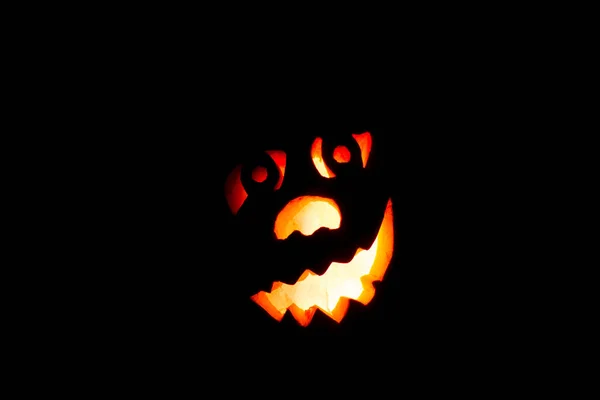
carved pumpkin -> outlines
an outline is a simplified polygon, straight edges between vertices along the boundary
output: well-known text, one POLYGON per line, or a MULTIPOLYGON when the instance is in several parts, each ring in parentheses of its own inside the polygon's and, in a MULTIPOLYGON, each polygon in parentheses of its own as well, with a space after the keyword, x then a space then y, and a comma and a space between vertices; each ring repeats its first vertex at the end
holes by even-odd
POLYGON ((225 183, 225 196, 230 210, 240 222, 239 227, 252 242, 254 270, 247 274, 249 283, 264 270, 262 282, 250 290, 250 299, 277 321, 281 321, 288 310, 301 326, 308 327, 317 309, 339 323, 346 314, 351 300, 367 305, 375 295, 374 281, 382 281, 393 254, 393 215, 391 198, 382 191, 374 178, 377 172, 370 159, 374 138, 369 131, 358 134, 320 135, 312 137, 291 152, 276 148, 265 149, 259 154, 244 160, 231 171, 225 183), (355 232, 364 228, 367 233, 355 232), (295 158, 287 157, 290 152, 295 158), (254 198, 262 199, 253 203, 254 198))

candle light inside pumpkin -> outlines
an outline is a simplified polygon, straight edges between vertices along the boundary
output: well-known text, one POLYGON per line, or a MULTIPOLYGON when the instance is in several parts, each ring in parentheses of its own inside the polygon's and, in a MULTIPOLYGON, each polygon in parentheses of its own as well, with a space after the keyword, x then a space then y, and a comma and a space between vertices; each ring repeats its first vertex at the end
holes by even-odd
MULTIPOLYGON (((262 291, 250 297, 274 318, 280 321, 288 309, 300 325, 308 327, 317 308, 339 323, 346 314, 350 298, 366 305, 372 300, 375 290, 371 282, 382 280, 392 255, 393 245, 393 216, 391 199, 387 205, 382 223, 377 236, 370 249, 359 249, 352 260, 347 263, 332 262, 322 276, 314 274, 310 269, 305 270, 296 283, 291 285, 280 282, 274 282, 270 293, 262 291)), ((310 218, 293 218, 307 208, 321 212, 317 219, 325 221, 331 221, 341 218, 337 207, 310 207, 311 202, 323 205, 323 198, 312 198, 308 196, 294 203, 289 203, 280 214, 287 222, 290 218, 301 232, 305 229, 314 232, 310 218)), ((292 233, 280 228, 280 235, 292 233)), ((288 226, 288 230, 290 225, 282 222, 279 226, 288 226)), ((275 225, 277 233, 277 221, 275 225)))

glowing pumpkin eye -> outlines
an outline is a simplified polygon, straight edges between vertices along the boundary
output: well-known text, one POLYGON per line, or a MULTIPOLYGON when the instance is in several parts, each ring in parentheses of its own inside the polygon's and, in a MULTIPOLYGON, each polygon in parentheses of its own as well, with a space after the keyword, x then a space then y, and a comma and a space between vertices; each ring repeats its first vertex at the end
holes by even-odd
MULTIPOLYGON (((248 197, 248 193, 242 182, 242 165, 237 165, 228 176, 225 183, 225 196, 229 207, 233 214, 237 213, 248 197)), ((274 163, 279 173, 279 178, 272 190, 277 190, 281 187, 285 173, 286 163, 286 153, 279 150, 268 150, 267 153, 274 163)), ((269 171, 264 165, 258 165, 252 170, 251 177, 252 181, 258 184, 264 183, 269 177, 269 171)), ((275 172, 272 168, 270 172, 275 172)))
POLYGON ((351 157, 351 156, 350 152, 346 146, 337 146, 334 150, 333 157, 336 162, 341 163, 346 163, 350 161, 351 157))
MULTIPOLYGON (((327 166, 323 158, 322 151, 322 146, 323 142, 322 138, 318 137, 314 141, 311 148, 311 157, 316 168, 320 175, 326 178, 332 178, 336 176, 334 172, 327 166)), ((361 134, 352 134, 352 136, 357 143, 360 149, 361 158, 363 163, 363 168, 366 168, 370 153, 372 144, 371 134, 368 131, 361 134)), ((348 163, 351 159, 351 154, 349 150, 346 146, 341 145, 336 147, 333 152, 333 159, 339 163, 348 163)))
POLYGON ((264 182, 267 178, 267 169, 261 166, 258 166, 253 169, 252 174, 252 178, 255 182, 260 183, 264 182))

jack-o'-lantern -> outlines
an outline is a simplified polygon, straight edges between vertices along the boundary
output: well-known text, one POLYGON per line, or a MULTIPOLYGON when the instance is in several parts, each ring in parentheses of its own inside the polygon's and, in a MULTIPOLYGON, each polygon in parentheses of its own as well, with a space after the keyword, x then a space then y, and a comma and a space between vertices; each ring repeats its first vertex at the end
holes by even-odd
POLYGON ((392 256, 394 239, 392 200, 376 175, 380 172, 370 159, 377 139, 370 131, 356 133, 348 132, 333 134, 321 133, 308 136, 294 144, 294 148, 266 148, 241 160, 229 174, 225 183, 225 198, 236 222, 236 228, 248 242, 248 266, 245 277, 249 292, 248 299, 277 321, 281 321, 288 310, 300 326, 308 327, 317 309, 338 323, 345 317, 351 300, 367 305, 375 295, 374 282, 383 280, 392 256))

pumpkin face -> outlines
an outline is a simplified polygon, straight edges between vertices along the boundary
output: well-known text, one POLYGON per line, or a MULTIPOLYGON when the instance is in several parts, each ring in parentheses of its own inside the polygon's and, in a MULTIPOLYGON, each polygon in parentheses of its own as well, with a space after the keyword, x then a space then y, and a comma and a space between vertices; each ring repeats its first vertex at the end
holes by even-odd
POLYGON ((393 215, 391 198, 377 177, 379 165, 372 160, 375 137, 369 132, 332 134, 324 133, 301 139, 286 148, 267 148, 248 154, 229 174, 225 183, 225 197, 230 210, 235 216, 235 230, 246 242, 248 268, 240 267, 249 299, 279 322, 288 311, 301 326, 308 327, 317 309, 339 323, 347 313, 350 300, 367 305, 375 294, 374 281, 382 281, 393 253, 393 215))

